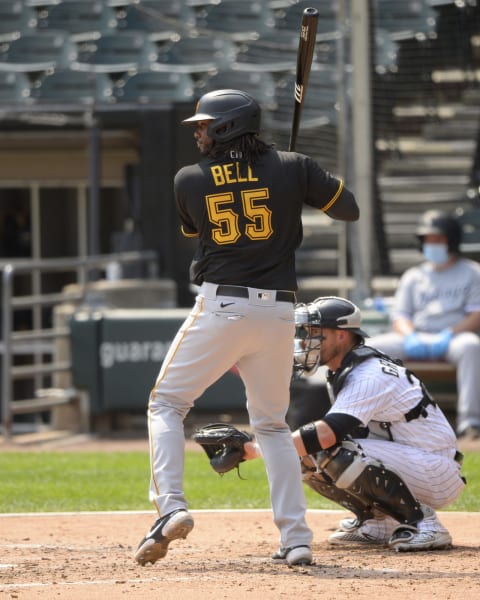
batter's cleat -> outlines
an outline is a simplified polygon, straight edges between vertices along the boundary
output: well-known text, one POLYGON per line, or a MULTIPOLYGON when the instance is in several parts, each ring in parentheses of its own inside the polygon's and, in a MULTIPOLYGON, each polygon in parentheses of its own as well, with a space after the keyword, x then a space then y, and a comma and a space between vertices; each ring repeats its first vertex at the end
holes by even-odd
POLYGON ((403 525, 398 527, 393 533, 388 543, 391 548, 398 552, 420 551, 435 550, 439 550, 451 548, 452 544, 452 539, 449 533, 445 531, 437 531, 419 530, 413 526, 403 525))
POLYGON ((313 561, 312 554, 310 547, 306 545, 299 546, 285 548, 281 547, 272 555, 272 559, 284 561, 290 566, 301 565, 311 565, 313 561))
POLYGON ((153 564, 159 559, 164 558, 168 551, 168 546, 171 541, 182 538, 186 538, 189 533, 193 529, 194 523, 192 516, 184 509, 178 509, 161 518, 157 519, 149 532, 140 543, 135 554, 135 559, 139 564, 143 566, 149 562, 153 564))

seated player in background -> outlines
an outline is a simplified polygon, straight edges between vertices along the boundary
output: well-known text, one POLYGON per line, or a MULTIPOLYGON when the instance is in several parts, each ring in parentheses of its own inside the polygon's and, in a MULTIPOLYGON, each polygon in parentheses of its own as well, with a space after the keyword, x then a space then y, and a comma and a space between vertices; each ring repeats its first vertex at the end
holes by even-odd
POLYGON ((461 228, 456 218, 445 212, 435 210, 424 212, 416 232, 425 261, 407 270, 400 279, 391 316, 392 320, 392 331, 372 338, 371 345, 395 358, 417 360, 443 360, 455 365, 458 395, 456 433, 459 438, 480 439, 480 314, 480 264, 460 255, 461 228))

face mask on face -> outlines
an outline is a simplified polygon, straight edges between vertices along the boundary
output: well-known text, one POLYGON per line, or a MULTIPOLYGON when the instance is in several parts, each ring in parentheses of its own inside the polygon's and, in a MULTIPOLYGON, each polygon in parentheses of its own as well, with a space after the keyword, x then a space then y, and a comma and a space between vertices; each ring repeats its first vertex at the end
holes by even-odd
POLYGON ((438 244, 424 243, 422 251, 424 256, 427 261, 431 262, 436 265, 441 265, 446 263, 449 259, 448 249, 445 244, 438 244))
POLYGON ((313 375, 317 370, 320 364, 320 354, 321 342, 325 339, 323 335, 312 337, 308 327, 297 326, 294 342, 294 363, 296 368, 301 371, 304 375, 309 376, 313 375))

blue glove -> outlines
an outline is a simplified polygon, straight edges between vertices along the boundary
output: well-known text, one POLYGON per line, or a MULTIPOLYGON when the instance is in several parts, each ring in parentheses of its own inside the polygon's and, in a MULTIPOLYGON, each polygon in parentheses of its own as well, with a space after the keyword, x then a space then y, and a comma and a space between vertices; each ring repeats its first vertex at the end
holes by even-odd
POLYGON ((433 359, 437 359, 444 356, 448 349, 449 344, 453 336, 453 332, 449 329, 445 329, 438 334, 433 342, 429 343, 429 356, 433 359))
POLYGON ((408 358, 419 360, 424 360, 430 358, 429 348, 426 343, 424 343, 416 332, 413 332, 405 336, 403 347, 406 354, 408 358))

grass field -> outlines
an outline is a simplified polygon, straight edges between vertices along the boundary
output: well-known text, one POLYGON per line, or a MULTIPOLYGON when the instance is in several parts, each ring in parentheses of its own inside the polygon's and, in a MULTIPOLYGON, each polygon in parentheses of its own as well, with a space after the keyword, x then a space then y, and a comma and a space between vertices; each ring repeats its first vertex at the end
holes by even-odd
MULTIPOLYGON (((146 452, 51 452, 7 452, 0 455, 0 513, 123 510, 148 510, 152 508, 148 500, 149 462, 146 452)), ((240 469, 241 480, 235 470, 221 477, 212 471, 203 452, 187 452, 185 470, 185 492, 192 509, 225 508, 265 508, 269 506, 268 487, 263 462, 259 460, 242 463, 240 469)), ((469 482, 462 496, 445 510, 480 511, 480 453, 466 452, 463 473, 469 482)), ((309 508, 340 508, 307 488, 307 499, 309 508)))

